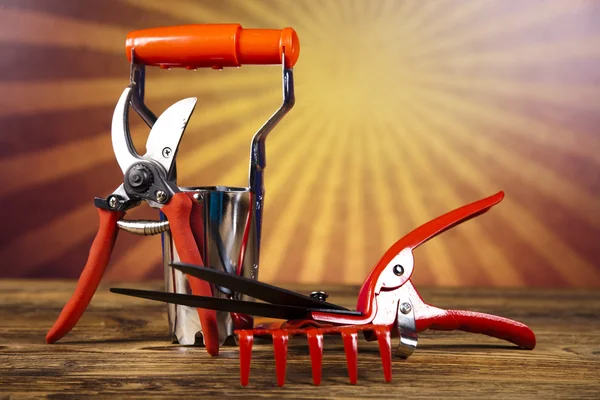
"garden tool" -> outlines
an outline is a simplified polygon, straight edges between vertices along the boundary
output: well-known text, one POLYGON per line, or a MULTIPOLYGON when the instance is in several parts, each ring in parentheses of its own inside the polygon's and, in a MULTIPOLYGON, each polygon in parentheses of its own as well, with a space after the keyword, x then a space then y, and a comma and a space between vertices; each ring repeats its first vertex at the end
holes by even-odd
POLYGON ((358 332, 362 332, 367 340, 378 340, 385 381, 391 381, 392 367, 391 337, 399 337, 399 343, 394 354, 403 358, 409 357, 417 347, 417 333, 428 329, 441 330, 458 330, 483 334, 508 341, 524 349, 534 349, 536 341, 534 333, 522 323, 501 317, 477 312, 457 310, 445 310, 425 303, 410 280, 414 267, 413 250, 437 235, 487 211, 503 199, 504 193, 500 192, 494 195, 461 207, 424 224, 406 235, 391 246, 367 276, 359 292, 356 310, 351 310, 325 301, 327 296, 321 292, 314 292, 309 297, 271 285, 219 272, 209 268, 186 263, 173 263, 173 267, 188 275, 250 295, 266 303, 262 303, 142 290, 111 288, 112 292, 136 297, 206 309, 236 312, 286 320, 282 323, 277 322, 260 325, 253 329, 237 330, 240 348, 240 367, 241 385, 246 386, 249 381, 251 355, 254 336, 270 336, 273 340, 278 385, 283 386, 285 381, 288 338, 294 335, 306 335, 309 343, 314 385, 320 385, 324 334, 341 334, 344 345, 350 382, 356 384, 358 375, 357 352, 358 332))

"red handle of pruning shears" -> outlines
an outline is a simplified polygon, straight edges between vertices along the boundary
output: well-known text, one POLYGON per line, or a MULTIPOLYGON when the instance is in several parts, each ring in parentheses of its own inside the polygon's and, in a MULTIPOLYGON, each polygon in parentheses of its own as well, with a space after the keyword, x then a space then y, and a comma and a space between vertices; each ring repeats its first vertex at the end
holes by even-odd
MULTIPOLYGON (((191 228, 190 221, 193 205, 192 201, 185 192, 181 192, 173 195, 169 203, 162 207, 162 211, 166 216, 169 222, 171 232, 176 249, 182 262, 200 266, 204 266, 204 264, 191 228)), ((218 328, 216 315, 216 311, 207 309, 197 308, 203 331, 204 340, 207 352, 212 355, 218 355, 219 350, 218 333, 218 328)), ((193 294, 201 296, 212 296, 212 290, 209 283, 189 275, 187 277, 193 294)))
POLYGON ((437 309, 435 313, 425 317, 419 317, 416 321, 416 330, 419 332, 429 329, 446 331, 457 330, 482 334, 511 342, 525 349, 534 349, 536 342, 535 335, 532 330, 520 322, 497 316, 483 313, 459 310, 443 310, 437 309))
MULTIPOLYGON (((55 323, 46 336, 46 343, 53 343, 65 336, 77 323, 89 304, 100 282, 109 261, 118 233, 117 221, 124 216, 125 212, 111 211, 98 208, 100 223, 98 232, 91 247, 87 262, 77 284, 75 292, 64 307, 55 323)), ((191 229, 190 220, 193 205, 191 199, 183 192, 174 194, 169 203, 161 208, 168 219, 176 248, 182 262, 203 266, 204 265, 191 229)), ((206 349, 212 355, 217 355, 219 350, 217 321, 216 312, 212 310, 198 309, 198 313, 202 324, 206 349)), ((193 294, 203 296, 212 296, 212 290, 208 283, 192 276, 187 276, 193 294)))
POLYGON ((131 60, 133 50, 136 63, 167 68, 174 67, 182 67, 190 69, 205 67, 219 68, 228 67, 238 67, 245 64, 282 64, 282 54, 285 54, 286 68, 292 68, 298 59, 300 46, 298 36, 292 28, 285 28, 281 30, 269 29, 244 29, 238 24, 196 24, 145 29, 131 32, 127 35, 126 44, 127 57, 131 60))
POLYGON ((46 336, 46 343, 53 343, 60 339, 74 327, 89 304, 99 284, 103 274, 108 264, 118 233, 117 221, 124 216, 124 212, 114 211, 110 211, 98 208, 99 220, 99 229, 90 249, 88 259, 78 282, 74 293, 61 312, 58 318, 46 336))

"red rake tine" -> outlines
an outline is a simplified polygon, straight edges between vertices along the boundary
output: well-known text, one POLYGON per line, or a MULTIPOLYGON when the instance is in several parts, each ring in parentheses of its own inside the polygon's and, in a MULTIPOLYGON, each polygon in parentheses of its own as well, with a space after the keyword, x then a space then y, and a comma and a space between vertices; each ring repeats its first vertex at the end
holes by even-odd
POLYGON ((254 336, 252 331, 245 331, 243 330, 238 333, 240 353, 240 375, 241 385, 245 387, 249 384, 250 367, 252 352, 252 348, 253 344, 254 336))
POLYGON ((288 333, 283 330, 279 329, 272 332, 275 360, 276 372, 278 385, 281 387, 284 386, 286 373, 287 354, 288 348, 288 333))
POLYGON ((349 328, 341 330, 344 347, 348 369, 348 373, 351 384, 357 384, 358 366, 357 362, 358 350, 357 339, 358 337, 357 330, 354 328, 349 328))
POLYGON ((306 333, 308 341, 311 360, 311 364, 313 380, 314 385, 318 386, 321 382, 322 366, 323 342, 323 336, 322 332, 317 329, 309 329, 306 333))
POLYGON ((384 373, 384 377, 386 382, 390 382, 392 379, 392 366, 391 343, 391 336, 389 327, 385 326, 376 326, 374 330, 377 337, 379 346, 382 365, 384 373))

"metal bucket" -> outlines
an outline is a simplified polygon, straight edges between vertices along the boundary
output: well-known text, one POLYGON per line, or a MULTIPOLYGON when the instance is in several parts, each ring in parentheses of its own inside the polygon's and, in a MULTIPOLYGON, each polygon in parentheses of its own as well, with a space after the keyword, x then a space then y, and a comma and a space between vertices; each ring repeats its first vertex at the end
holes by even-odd
MULTIPOLYGON (((218 186, 210 187, 180 188, 182 191, 193 192, 194 208, 191 219, 192 230, 205 265, 220 271, 242 276, 252 279, 258 279, 258 233, 255 221, 256 209, 252 194, 248 188, 241 188, 218 186)), ((168 304, 168 317, 172 341, 184 345, 203 345, 202 327, 196 309, 182 305, 168 304)), ((173 293, 192 294, 185 274, 172 268, 169 263, 180 260, 174 246, 171 232, 163 232, 163 259, 166 290, 173 293)), ((235 315, 219 311, 217 315, 220 345, 227 343, 235 344, 233 330, 240 327, 235 315)), ((232 292, 228 289, 212 285, 212 289, 214 297, 250 300, 247 296, 232 292)), ((246 317, 246 323, 252 323, 251 317, 246 317)))

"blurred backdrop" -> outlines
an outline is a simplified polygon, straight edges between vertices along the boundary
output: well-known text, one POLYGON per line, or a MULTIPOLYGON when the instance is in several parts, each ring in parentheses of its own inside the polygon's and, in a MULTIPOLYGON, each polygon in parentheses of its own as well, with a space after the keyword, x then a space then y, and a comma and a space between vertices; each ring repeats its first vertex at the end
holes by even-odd
MULTIPOLYGON (((168 25, 237 22, 248 28, 296 28, 302 44, 296 69, 296 106, 267 140, 266 199, 260 279, 271 282, 360 283, 385 250, 402 235, 438 215, 504 189, 507 198, 488 213, 438 237, 417 250, 414 280, 420 285, 483 286, 600 287, 600 1, 588 0, 470 0, 204 0, 0 0, 0 207, 4 229, 0 232, 0 277, 75 278, 80 273, 98 224, 92 197, 109 195, 123 179, 111 149, 110 129, 113 107, 129 80, 129 67, 123 48, 129 30, 168 25)), ((178 154, 179 184, 246 186, 250 138, 281 102, 280 66, 245 66, 238 69, 196 71, 148 69, 147 102, 157 114, 179 99, 195 95, 199 101, 178 154)), ((135 280, 162 278, 159 237, 143 238, 121 233, 105 278, 135 280)), ((148 130, 138 117, 131 116, 135 143, 143 149, 148 130)), ((138 208, 128 218, 156 217, 155 211, 138 208)))

